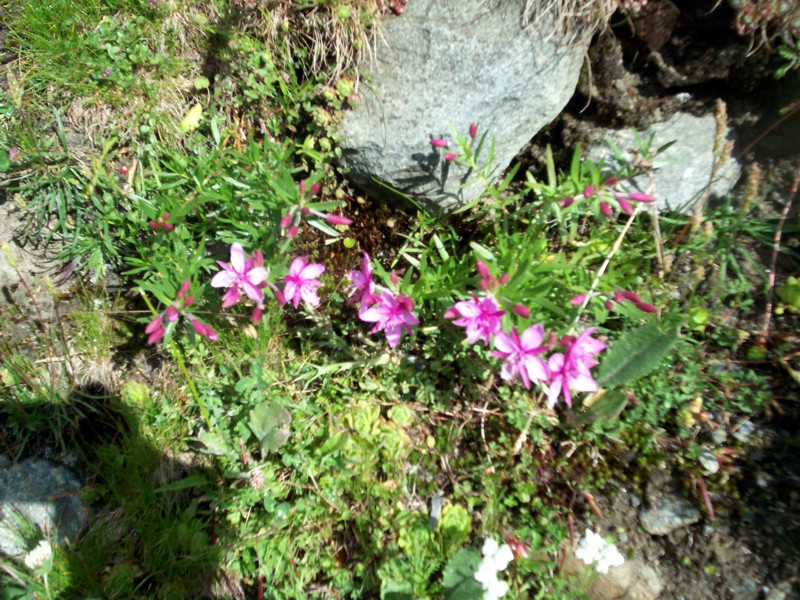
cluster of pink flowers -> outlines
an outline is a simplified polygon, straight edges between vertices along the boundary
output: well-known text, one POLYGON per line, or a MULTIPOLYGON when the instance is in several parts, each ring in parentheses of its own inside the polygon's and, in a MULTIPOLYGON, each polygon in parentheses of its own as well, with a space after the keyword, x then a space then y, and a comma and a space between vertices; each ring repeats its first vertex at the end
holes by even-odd
POLYGON ((501 378, 509 382, 519 377, 526 389, 530 389, 532 382, 540 383, 547 391, 548 406, 552 408, 562 394, 568 406, 572 407, 572 392, 592 392, 597 390, 597 385, 590 372, 591 368, 598 363, 594 356, 600 353, 605 347, 604 342, 590 337, 595 328, 587 329, 577 337, 565 336, 557 343, 545 342, 545 332, 542 324, 537 324, 524 330, 520 335, 514 326, 508 333, 502 331, 495 336, 493 356, 504 360, 501 370, 501 378), (555 347, 561 348, 562 352, 552 353, 546 362, 543 355, 555 347))
POLYGON ((183 280, 175 301, 160 314, 148 323, 144 331, 148 335, 147 344, 154 344, 163 338, 170 324, 175 323, 182 313, 196 333, 213 341, 217 340, 218 336, 214 329, 208 325, 203 323, 189 312, 185 310, 194 303, 194 297, 188 294, 190 286, 190 280, 183 280), (167 324, 163 323, 166 318, 167 324))
MULTIPOLYGON (((433 149, 450 149, 450 141, 442 137, 430 139, 430 144, 433 149)), ((469 126, 468 132, 471 140, 473 143, 477 134, 477 124, 473 122, 469 126)), ((459 156, 450 150, 444 154, 444 159, 449 162, 453 161, 459 156)))
POLYGON ((565 208, 570 206, 577 201, 583 199, 597 198, 600 212, 606 217, 612 217, 614 213, 612 206, 606 200, 614 200, 618 205, 621 211, 629 215, 633 214, 634 210, 631 202, 650 203, 655 201, 655 198, 651 195, 639 192, 628 192, 616 187, 620 183, 617 178, 612 177, 603 182, 600 186, 587 186, 582 192, 576 196, 563 198, 559 203, 560 207, 565 208))
MULTIPOLYGON (((536 324, 524 330, 521 335, 513 325, 508 332, 502 330, 502 318, 505 313, 493 292, 508 281, 508 274, 503 274, 499 279, 490 274, 487 264, 477 261, 477 268, 481 277, 479 285, 483 292, 483 297, 473 294, 471 300, 458 302, 445 313, 446 318, 454 319, 453 324, 465 328, 467 343, 483 341, 484 345, 490 346, 492 337, 495 351, 491 352, 492 356, 502 359, 501 376, 506 382, 519 378, 526 389, 530 389, 532 383, 538 383, 547 391, 548 406, 553 407, 562 394, 568 406, 572 405, 572 392, 596 392, 597 386, 589 370, 598 363, 593 357, 605 348, 604 343, 591 337, 594 329, 587 329, 579 337, 566 336, 556 343, 552 334, 546 338, 543 324, 536 324), (551 354, 546 361, 544 355, 555 348, 563 350, 551 354)), ((519 316, 530 317, 530 311, 522 305, 513 305, 510 310, 519 316)))
POLYGON ((307 200, 315 196, 320 192, 321 186, 317 183, 312 184, 309 189, 304 179, 299 185, 300 201, 298 204, 291 207, 281 220, 279 225, 281 229, 288 238, 292 238, 298 235, 300 226, 304 217, 311 215, 315 216, 333 225, 348 225, 352 224, 352 220, 342 216, 320 212, 305 206, 307 200))
MULTIPOLYGON (((365 252, 359 270, 352 270, 346 274, 350 282, 348 289, 350 299, 359 303, 359 317, 363 322, 375 323, 370 333, 383 331, 390 347, 394 348, 400 343, 403 333, 411 334, 411 329, 419 324, 419 318, 413 313, 414 301, 409 297, 375 284, 369 255, 365 252)), ((393 276, 392 281, 397 284, 397 277, 393 276)))

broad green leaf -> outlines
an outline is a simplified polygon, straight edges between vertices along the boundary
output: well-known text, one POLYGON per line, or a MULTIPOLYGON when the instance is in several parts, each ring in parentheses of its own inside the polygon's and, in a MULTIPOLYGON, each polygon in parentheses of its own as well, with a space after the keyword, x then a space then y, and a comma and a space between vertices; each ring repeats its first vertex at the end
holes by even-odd
POLYGON ((602 362, 597 379, 598 384, 606 388, 618 387, 645 376, 654 370, 667 354, 677 341, 679 336, 679 328, 675 327, 665 332, 661 331, 656 320, 652 320, 643 326, 617 340, 610 349, 602 362))
POLYGON ((221 456, 231 455, 234 453, 224 439, 219 435, 204 429, 197 435, 197 440, 206 447, 200 451, 212 455, 221 456))
POLYGON ((381 600, 413 600, 414 597, 412 583, 389 580, 383 582, 381 588, 381 600))
POLYGON ((291 415, 286 409, 278 403, 273 401, 266 401, 251 410, 248 425, 260 443, 263 453, 275 451, 289 439, 289 425, 291 421, 291 415))
POLYGON ((583 405, 587 407, 584 412, 575 412, 569 413, 567 420, 569 425, 574 426, 581 426, 586 424, 595 422, 601 419, 612 420, 619 416, 626 405, 628 400, 627 394, 620 390, 615 390, 609 391, 601 390, 586 400, 583 405), (586 403, 593 400, 590 405, 586 403))
POLYGON ((442 578, 442 589, 443 597, 449 600, 478 600, 483 598, 483 586, 473 577, 481 561, 481 554, 473 549, 465 549, 452 556, 445 567, 442 578))

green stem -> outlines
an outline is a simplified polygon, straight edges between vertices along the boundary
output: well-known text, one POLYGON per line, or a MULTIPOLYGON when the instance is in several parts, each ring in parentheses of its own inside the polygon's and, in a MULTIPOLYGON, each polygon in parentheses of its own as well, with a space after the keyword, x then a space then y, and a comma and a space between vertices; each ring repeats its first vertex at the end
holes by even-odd
POLYGON ((195 385, 189 373, 182 356, 177 346, 173 340, 169 340, 169 345, 171 353, 178 364, 185 377, 188 386, 197 404, 209 430, 213 430, 209 414, 202 401, 195 385))

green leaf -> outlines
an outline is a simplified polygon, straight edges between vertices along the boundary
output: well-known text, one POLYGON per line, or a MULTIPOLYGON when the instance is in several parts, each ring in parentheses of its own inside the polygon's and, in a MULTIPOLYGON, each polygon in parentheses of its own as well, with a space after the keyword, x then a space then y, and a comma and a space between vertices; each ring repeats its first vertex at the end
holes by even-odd
POLYGON ((442 590, 444 598, 452 600, 478 600, 483 598, 483 586, 473 577, 481 561, 481 555, 475 549, 465 549, 452 556, 445 567, 442 578, 442 590))
POLYGON ((194 78, 193 82, 194 86, 197 90, 201 90, 209 88, 210 82, 208 78, 204 76, 199 76, 194 78))
POLYGON ((205 477, 201 475, 193 475, 178 481, 172 482, 164 485, 154 490, 157 493, 182 490, 194 487, 200 487, 206 485, 207 482, 205 477))
POLYGON ((412 583, 389 580, 383 582, 381 588, 381 600, 412 600, 414 597, 412 583))
POLYGON ((607 420, 612 420, 617 418, 627 404, 628 398, 626 394, 620 390, 616 390, 608 391, 602 390, 591 398, 595 397, 602 392, 602 396, 591 404, 584 412, 573 412, 568 414, 567 421, 570 426, 580 426, 595 422, 602 419, 607 420))
POLYGON ((209 454, 219 456, 224 456, 233 455, 233 451, 222 437, 215 433, 203 429, 197 436, 197 440, 206 447, 200 451, 209 454))
POLYGON ((653 320, 629 334, 617 340, 608 352, 601 365, 597 379, 598 384, 605 388, 618 387, 645 376, 654 370, 667 354, 677 341, 679 336, 679 327, 675 327, 665 332, 660 331, 657 321, 653 320))
POLYGON ((288 410, 275 401, 267 401, 251 409, 248 424, 251 430, 259 441, 263 452, 267 453, 276 450, 289 439, 289 425, 291 421, 291 416, 288 410))
POLYGON ((319 450, 322 457, 326 456, 342 449, 347 443, 350 437, 349 431, 345 430, 339 434, 328 439, 319 450))

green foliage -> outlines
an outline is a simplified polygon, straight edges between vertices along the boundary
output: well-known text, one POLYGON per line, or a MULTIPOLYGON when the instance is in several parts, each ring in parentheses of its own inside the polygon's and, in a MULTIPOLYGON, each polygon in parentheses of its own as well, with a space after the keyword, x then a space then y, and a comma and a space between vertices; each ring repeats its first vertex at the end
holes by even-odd
POLYGON ((651 321, 640 328, 627 334, 613 345, 606 355, 597 376, 598 384, 607 387, 620 387, 647 375, 657 367, 677 341, 679 328, 675 327, 666 332, 661 331, 656 321, 651 321))

